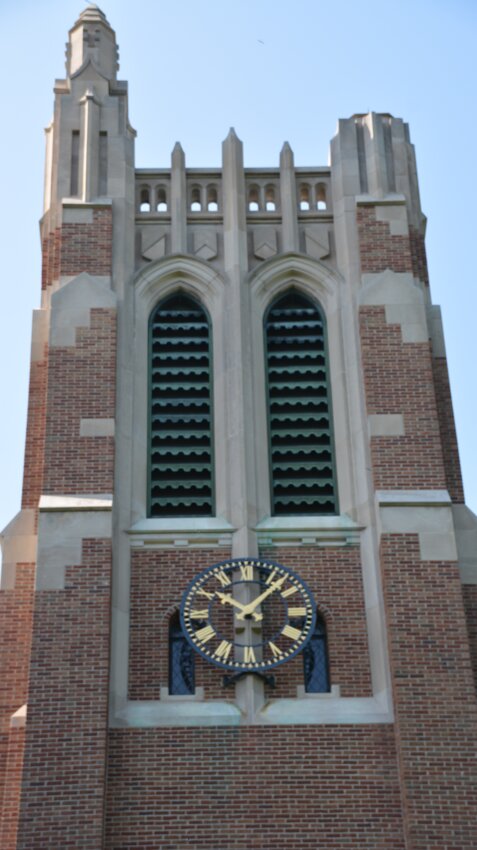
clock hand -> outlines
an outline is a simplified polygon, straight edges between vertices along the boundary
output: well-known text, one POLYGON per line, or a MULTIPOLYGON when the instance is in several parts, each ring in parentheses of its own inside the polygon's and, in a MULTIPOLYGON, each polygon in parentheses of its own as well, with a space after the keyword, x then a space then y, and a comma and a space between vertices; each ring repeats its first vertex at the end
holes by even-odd
MULTIPOLYGON (((246 607, 231 596, 225 593, 217 592, 216 594, 221 600, 222 604, 228 603, 233 606, 239 608, 242 613, 243 613, 246 607)), ((262 619, 262 615, 258 614, 253 614, 254 620, 258 621, 262 619)), ((239 614, 237 618, 242 619, 239 614)))
POLYGON ((281 585, 283 584, 286 579, 286 576, 271 583, 267 590, 266 590, 250 603, 244 607, 242 607, 241 613, 237 615, 237 619, 240 620, 244 619, 248 614, 253 614, 257 606, 267 597, 276 590, 280 589, 281 585))

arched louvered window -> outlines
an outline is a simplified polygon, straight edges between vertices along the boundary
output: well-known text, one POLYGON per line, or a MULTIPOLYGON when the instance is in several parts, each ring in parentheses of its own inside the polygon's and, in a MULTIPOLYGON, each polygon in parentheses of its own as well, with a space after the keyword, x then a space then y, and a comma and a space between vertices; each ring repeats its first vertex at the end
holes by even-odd
POLYGON ((186 639, 183 633, 180 622, 179 616, 177 613, 172 616, 169 626, 169 684, 168 686, 169 694, 182 695, 188 695, 195 693, 195 678, 194 651, 192 647, 186 639))
POLYGON ((330 688, 326 628, 323 618, 318 615, 314 633, 311 639, 303 651, 305 691, 308 693, 322 693, 329 692, 330 688))
POLYGON ((168 517, 213 515, 212 414, 211 383, 211 342, 208 316, 200 304, 186 294, 177 293, 159 304, 151 316, 150 327, 150 515, 168 517))
POLYGON ((294 289, 274 302, 266 315, 265 324, 268 388, 272 514, 277 515, 306 514, 334 514, 337 509, 334 474, 330 395, 328 377, 324 320, 318 306, 310 299, 294 289))

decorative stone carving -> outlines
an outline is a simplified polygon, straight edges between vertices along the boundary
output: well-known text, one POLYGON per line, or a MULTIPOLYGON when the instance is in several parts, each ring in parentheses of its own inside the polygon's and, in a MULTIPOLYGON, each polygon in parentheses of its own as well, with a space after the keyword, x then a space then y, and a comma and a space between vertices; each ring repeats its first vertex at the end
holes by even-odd
POLYGON ((165 256, 166 252, 166 233, 163 227, 144 227, 142 230, 142 255, 144 259, 151 261, 157 260, 165 256))
POLYGON ((195 256, 207 261, 208 261, 216 257, 218 252, 217 245, 217 234, 215 230, 209 229, 202 229, 194 233, 194 252, 195 256))
POLYGON ((314 225, 305 228, 305 249, 307 254, 315 259, 322 259, 330 255, 330 247, 329 232, 326 226, 314 225))
POLYGON ((265 260, 277 254, 277 238, 275 228, 268 226, 256 228, 253 233, 253 237, 254 255, 259 259, 265 260))

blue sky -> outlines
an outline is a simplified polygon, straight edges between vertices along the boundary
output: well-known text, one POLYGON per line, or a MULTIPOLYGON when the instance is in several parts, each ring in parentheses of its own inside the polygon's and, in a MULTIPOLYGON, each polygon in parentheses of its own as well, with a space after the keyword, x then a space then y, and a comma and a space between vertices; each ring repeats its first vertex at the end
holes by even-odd
MULTIPOLYGON (((389 112, 408 121, 417 153, 422 206, 428 218, 427 245, 433 301, 442 306, 458 435, 468 505, 477 513, 477 456, 474 433, 476 411, 477 285, 474 257, 477 186, 476 152, 477 4, 474 0, 341 0, 295 0, 294 4, 283 0, 194 0, 135 0, 109 0, 100 4, 117 34, 120 50, 120 78, 130 81, 130 118, 137 131, 136 166, 168 167, 174 142, 181 140, 189 166, 219 166, 222 140, 232 124, 244 142, 246 166, 275 166, 284 139, 290 141, 297 165, 327 165, 329 144, 338 118, 369 110, 389 112)), ((32 308, 39 306, 41 269, 38 221, 42 212, 44 129, 52 115, 54 78, 64 77, 64 47, 68 31, 85 5, 77 0, 0 0, 2 105, 3 123, 0 145, 2 276, 2 309, 0 315, 0 383, 3 414, 0 418, 0 528, 10 520, 19 508, 25 432, 32 308)))

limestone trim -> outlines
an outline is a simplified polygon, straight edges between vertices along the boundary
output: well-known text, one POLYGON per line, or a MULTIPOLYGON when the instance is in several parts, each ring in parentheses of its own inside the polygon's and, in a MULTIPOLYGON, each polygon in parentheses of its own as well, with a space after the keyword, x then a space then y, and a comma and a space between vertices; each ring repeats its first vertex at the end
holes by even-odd
POLYGON ((256 298, 260 303, 264 313, 268 304, 272 300, 283 290, 288 289, 295 279, 313 300, 322 299, 321 303, 325 310, 329 309, 329 301, 337 298, 336 288, 344 285, 344 279, 335 271, 319 260, 312 259, 308 256, 294 253, 289 253, 266 261, 256 268, 249 276, 250 287, 256 298))
POLYGON ((215 313, 215 303, 220 298, 224 284, 224 280, 221 275, 202 260, 181 254, 175 254, 151 263, 139 272, 136 277, 134 283, 137 299, 145 304, 148 315, 157 302, 176 290, 181 289, 188 292, 205 305, 211 314, 215 313))
POLYGON ((330 686, 331 687, 329 692, 314 693, 310 693, 306 692, 304 685, 297 685, 296 692, 297 690, 297 699, 309 699, 316 700, 327 699, 340 698, 341 694, 341 687, 338 683, 330 686))
POLYGON ((449 506, 451 503, 451 499, 447 490, 380 490, 376 491, 376 499, 380 506, 449 506))
POLYGON ((395 717, 387 694, 379 694, 371 698, 345 698, 335 697, 333 693, 326 699, 309 699, 307 694, 306 698, 271 700, 266 704, 256 719, 256 723, 260 725, 300 725, 311 724, 315 725, 332 724, 358 724, 393 723, 395 717))
POLYGON ((452 508, 455 530, 458 556, 462 583, 467 584, 477 585, 477 517, 466 505, 453 505, 452 508))
POLYGON ((170 694, 168 687, 160 687, 160 701, 163 702, 175 703, 175 704, 183 702, 203 702, 205 696, 203 687, 199 685, 192 694, 170 694))
POLYGON ((255 528, 259 546, 279 545, 284 546, 312 546, 327 547, 358 545, 360 541, 360 532, 363 528, 346 515, 336 516, 276 516, 263 519, 255 528))
POLYGON ((189 726, 237 726, 242 724, 243 716, 238 706, 231 702, 219 701, 191 701, 182 699, 178 701, 125 701, 124 705, 114 714, 110 721, 110 728, 143 728, 189 726))
POLYGON ((114 436, 115 430, 115 422, 114 418, 82 418, 80 421, 80 437, 110 437, 114 436))
POLYGON ((359 301, 361 306, 384 306, 387 324, 397 324, 401 326, 402 337, 404 343, 415 343, 428 342, 430 337, 424 296, 422 290, 417 284, 412 274, 407 272, 394 272, 388 268, 382 272, 376 273, 367 273, 362 276, 362 284, 359 301))
POLYGON ((51 511, 59 511, 63 512, 72 511, 104 511, 111 510, 113 502, 113 498, 112 494, 97 494, 93 495, 41 495, 39 504, 40 510, 44 512, 51 511))
MULTIPOLYGON (((111 538, 112 534, 111 508, 97 510, 82 506, 83 509, 70 508, 66 510, 58 508, 40 508, 38 538, 38 547, 36 577, 36 590, 62 590, 65 586, 65 572, 67 567, 78 565, 82 563, 82 543, 85 538, 111 538)), ((56 497, 41 497, 48 499, 56 497)), ((71 497, 72 501, 78 497, 71 497)))
POLYGON ((445 561, 454 562, 458 561, 457 546, 451 502, 447 491, 378 491, 376 498, 380 508, 380 516, 381 534, 417 534, 419 539, 421 561, 445 561))
POLYGON ((307 695, 296 698, 270 700, 253 715, 241 710, 236 703, 227 701, 203 701, 192 699, 145 701, 126 701, 110 720, 110 728, 144 728, 185 726, 192 727, 254 725, 316 725, 393 723, 394 718, 392 709, 386 693, 369 698, 343 698, 334 690, 329 694, 307 695))
POLYGON ((396 414, 369 414, 368 419, 370 437, 389 436, 401 436, 405 435, 405 427, 403 414, 400 413, 396 414))
POLYGON ((357 206, 384 206, 407 205, 406 196, 398 193, 388 193, 380 197, 365 194, 357 195, 355 199, 357 206))
POLYGON ((114 309, 116 305, 116 296, 110 287, 110 278, 106 276, 93 276, 86 272, 82 272, 54 291, 51 296, 50 347, 70 347, 76 345, 76 330, 80 327, 90 328, 91 310, 96 308, 105 309, 114 309))
POLYGON ((156 549, 185 547, 200 548, 221 547, 225 546, 231 547, 233 534, 236 529, 221 517, 199 517, 197 518, 153 518, 141 520, 128 530, 131 548, 139 548, 156 549))
POLYGON ((11 715, 10 722, 10 728, 22 728, 26 726, 27 718, 27 704, 24 704, 15 712, 11 715))
POLYGON ((15 587, 17 563, 35 563, 37 551, 37 536, 35 530, 35 510, 30 508, 20 510, 0 533, 0 544, 2 552, 2 558, 0 590, 11 590, 15 587))

